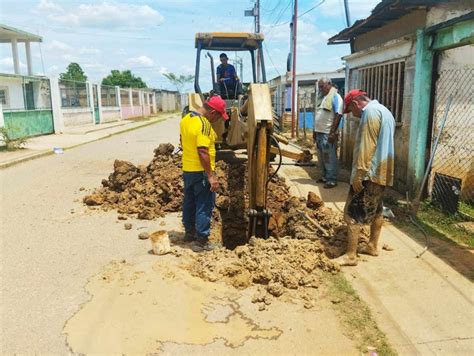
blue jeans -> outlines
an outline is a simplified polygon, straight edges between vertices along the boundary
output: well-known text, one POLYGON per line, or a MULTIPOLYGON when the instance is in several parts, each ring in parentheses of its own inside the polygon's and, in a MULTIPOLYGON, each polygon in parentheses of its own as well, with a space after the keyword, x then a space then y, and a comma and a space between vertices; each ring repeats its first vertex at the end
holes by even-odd
POLYGON ((183 172, 184 188, 184 197, 182 210, 183 212, 182 221, 186 231, 192 232, 195 231, 197 239, 203 241, 207 241, 210 234, 210 226, 212 214, 215 202, 215 193, 210 191, 210 185, 205 172, 183 172))
POLYGON ((328 134, 322 133, 317 132, 315 142, 317 150, 318 159, 323 173, 323 177, 329 182, 337 182, 338 171, 337 148, 337 142, 332 144, 328 142, 328 134))

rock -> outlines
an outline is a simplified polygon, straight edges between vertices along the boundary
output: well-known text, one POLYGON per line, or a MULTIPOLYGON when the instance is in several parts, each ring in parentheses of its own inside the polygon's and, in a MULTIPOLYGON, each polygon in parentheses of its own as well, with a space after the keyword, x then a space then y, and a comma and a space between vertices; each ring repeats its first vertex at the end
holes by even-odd
POLYGON ((284 292, 284 288, 280 283, 272 282, 268 284, 267 288, 267 292, 272 295, 276 297, 277 297, 281 296, 284 292))
POLYGON ((245 269, 243 269, 236 275, 232 278, 232 285, 237 288, 241 289, 246 288, 252 285, 251 275, 249 271, 245 269))
POLYGON ((132 228, 132 224, 130 223, 125 223, 124 226, 125 230, 131 230, 132 228))
POLYGON ((127 216, 123 215, 118 215, 118 220, 126 220, 129 218, 127 216))
POLYGON ((92 194, 85 197, 84 197, 83 201, 86 205, 90 206, 94 206, 101 205, 104 203, 104 198, 102 195, 95 193, 92 194))
POLYGON ((313 192, 309 192, 306 204, 307 207, 311 209, 317 209, 325 205, 323 201, 317 194, 313 192))
POLYGON ((264 311, 266 309, 266 305, 264 304, 260 304, 258 308, 258 311, 264 311))
POLYGON ((79 191, 83 191, 86 189, 84 187, 80 187, 79 190, 79 191))
POLYGON ((149 237, 149 233, 145 232, 143 232, 139 234, 138 237, 139 239, 144 240, 148 239, 149 237))

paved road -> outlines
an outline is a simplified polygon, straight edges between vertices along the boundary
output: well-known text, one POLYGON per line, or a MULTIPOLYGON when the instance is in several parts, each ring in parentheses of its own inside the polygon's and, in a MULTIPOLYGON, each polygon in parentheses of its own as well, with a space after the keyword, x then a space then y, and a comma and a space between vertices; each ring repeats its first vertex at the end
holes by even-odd
MULTIPOLYGON (((110 352, 121 353, 180 352, 251 354, 260 353, 309 353, 358 354, 351 341, 342 335, 338 321, 330 307, 323 301, 315 308, 307 312, 301 305, 277 303, 272 304, 272 311, 257 313, 249 293, 235 294, 235 290, 195 279, 173 266, 172 255, 162 259, 147 254, 149 242, 137 240, 138 228, 161 229, 160 221, 151 222, 132 220, 134 227, 130 232, 123 229, 123 222, 117 223, 116 212, 90 211, 82 206, 81 198, 111 172, 114 159, 121 158, 138 164, 150 162, 154 148, 161 142, 178 142, 178 119, 174 118, 158 124, 72 149, 61 155, 50 156, 27 162, 0 171, 1 195, 0 207, 1 225, 1 324, 0 353, 85 353, 110 352), (199 308, 186 307, 198 302, 199 308), (83 186, 87 191, 78 191, 83 186)), ((177 216, 167 219, 165 228, 179 228, 177 216)))

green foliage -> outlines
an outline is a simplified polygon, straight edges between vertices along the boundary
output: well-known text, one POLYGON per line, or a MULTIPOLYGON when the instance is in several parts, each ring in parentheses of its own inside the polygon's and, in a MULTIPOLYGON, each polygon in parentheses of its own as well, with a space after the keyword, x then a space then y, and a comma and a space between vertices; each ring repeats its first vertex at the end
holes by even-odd
POLYGON ((4 141, 4 150, 11 151, 23 148, 27 141, 27 136, 21 136, 17 138, 12 138, 18 135, 14 135, 19 129, 12 125, 8 125, 0 128, 0 141, 4 141))
POLYGON ((129 70, 120 71, 118 70, 111 70, 111 74, 110 74, 102 80, 102 85, 119 86, 123 88, 147 88, 147 85, 140 77, 136 76, 129 70))
POLYGON ((87 79, 87 77, 82 69, 78 63, 70 63, 67 68, 65 73, 61 73, 60 75, 60 79, 63 80, 68 80, 81 81, 85 82, 87 79))
POLYGON ((190 83, 194 81, 194 75, 186 75, 171 73, 163 73, 163 77, 164 75, 176 88, 179 93, 181 93, 183 88, 186 83, 190 83))

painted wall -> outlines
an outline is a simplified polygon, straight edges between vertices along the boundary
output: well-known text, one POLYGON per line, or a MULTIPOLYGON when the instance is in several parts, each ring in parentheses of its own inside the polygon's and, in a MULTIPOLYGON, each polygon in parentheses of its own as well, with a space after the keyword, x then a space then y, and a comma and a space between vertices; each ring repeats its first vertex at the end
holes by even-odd
POLYGON ((9 102, 7 102, 7 105, 3 105, 3 110, 10 109, 25 109, 23 90, 22 84, 23 82, 22 78, 4 77, 0 76, 0 87, 7 87, 8 90, 9 102))
POLYGON ((364 50, 376 45, 395 39, 397 39, 407 35, 413 35, 416 31, 416 29, 425 27, 426 21, 426 10, 416 10, 404 16, 399 19, 374 30, 359 36, 354 42, 354 47, 356 51, 364 50))
POLYGON ((70 127, 84 125, 93 124, 93 114, 90 108, 62 108, 62 113, 64 121, 64 127, 70 127))
POLYGON ((102 122, 105 123, 120 120, 120 108, 118 107, 102 107, 102 122))

